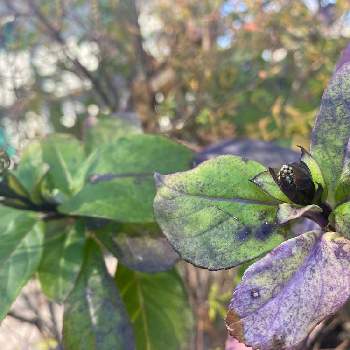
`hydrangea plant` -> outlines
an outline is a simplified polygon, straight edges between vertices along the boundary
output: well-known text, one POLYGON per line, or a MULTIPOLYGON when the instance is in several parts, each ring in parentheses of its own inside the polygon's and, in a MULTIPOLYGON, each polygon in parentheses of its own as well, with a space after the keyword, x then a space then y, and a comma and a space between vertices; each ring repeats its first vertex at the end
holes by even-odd
POLYGON ((301 149, 300 161, 273 168, 266 168, 257 162, 236 156, 221 156, 203 163, 191 170, 168 175, 155 174, 158 189, 154 204, 156 218, 167 238, 182 258, 197 266, 211 270, 227 269, 266 255, 249 267, 233 294, 225 323, 230 335, 254 349, 267 350, 297 349, 303 343, 310 332, 317 324, 341 308, 350 296, 350 87, 350 67, 348 50, 343 56, 323 96, 320 108, 312 134, 310 150, 301 149), (290 228, 292 223, 303 218, 311 219, 318 224, 318 229, 295 235, 290 228))

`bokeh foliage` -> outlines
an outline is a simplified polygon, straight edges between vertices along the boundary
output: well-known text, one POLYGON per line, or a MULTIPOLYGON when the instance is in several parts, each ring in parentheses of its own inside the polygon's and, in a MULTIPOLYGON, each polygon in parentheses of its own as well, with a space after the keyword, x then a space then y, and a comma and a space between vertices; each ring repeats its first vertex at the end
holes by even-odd
POLYGON ((68 1, 6 0, 0 6, 1 46, 6 74, 0 83, 4 92, 0 114, 5 125, 11 124, 13 136, 24 134, 28 137, 54 130, 81 134, 81 127, 102 112, 117 112, 129 117, 131 112, 137 112, 146 130, 160 132, 194 143, 205 144, 221 138, 246 135, 267 140, 282 138, 298 143, 306 144, 315 111, 336 59, 349 34, 347 1, 290 1, 279 0, 267 1, 213 0, 195 1, 185 0, 175 3, 171 0, 151 1, 110 0, 68 1), (23 119, 32 125, 30 132, 23 124, 23 119))

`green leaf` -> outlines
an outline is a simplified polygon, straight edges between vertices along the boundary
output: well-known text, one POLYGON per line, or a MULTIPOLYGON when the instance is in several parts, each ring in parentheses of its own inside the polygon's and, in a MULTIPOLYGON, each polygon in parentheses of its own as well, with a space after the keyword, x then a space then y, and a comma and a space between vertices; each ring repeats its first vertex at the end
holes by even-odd
POLYGON ((342 173, 336 186, 335 193, 335 199, 337 203, 341 203, 349 200, 350 198, 350 167, 345 167, 342 173))
POLYGON ((121 265, 117 268, 116 281, 121 293, 122 298, 126 306, 131 319, 134 330, 136 341, 136 348, 139 350, 179 350, 185 348, 193 327, 193 317, 181 279, 174 270, 155 274, 149 274, 132 271, 121 265))
POLYGON ((1 242, 0 249, 0 293, 1 297, 0 304, 0 321, 5 317, 11 306, 23 287, 29 280, 39 265, 42 253, 43 239, 43 230, 42 225, 35 214, 28 211, 22 211, 0 206, 0 238, 1 242))
POLYGON ((87 242, 84 264, 76 284, 73 290, 66 300, 64 306, 63 344, 66 350, 132 350, 135 348, 132 334, 132 329, 114 281, 107 271, 104 262, 103 257, 97 244, 91 240, 87 242))
POLYGON ((222 269, 238 265, 245 261, 250 260, 270 250, 283 241, 285 229, 276 224, 276 217, 279 201, 266 194, 249 180, 267 169, 257 162, 244 160, 235 156, 223 156, 203 163, 195 169, 186 172, 165 176, 157 175, 158 191, 154 204, 156 218, 160 226, 172 245, 182 258, 198 266, 210 269, 222 269))
POLYGON ((328 188, 329 201, 332 206, 335 202, 335 188, 343 170, 343 163, 346 150, 350 135, 350 117, 349 108, 350 86, 350 64, 344 64, 334 75, 325 91, 322 99, 321 106, 312 134, 311 153, 319 165, 328 188))
POLYGON ((80 221, 76 222, 71 219, 62 219, 60 220, 49 221, 46 225, 45 240, 45 245, 41 262, 39 268, 39 278, 43 292, 50 298, 58 302, 63 302, 66 298, 73 288, 81 268, 83 262, 85 241, 84 227, 80 221))
POLYGON ((10 172, 9 172, 4 175, 4 180, 9 190, 20 197, 27 198, 31 197, 30 196, 26 189, 22 185, 14 174, 10 172))
POLYGON ((159 226, 155 224, 126 224, 114 230, 110 227, 106 227, 102 232, 96 233, 96 238, 117 258, 119 262, 131 269, 143 272, 160 272, 168 270, 173 267, 179 258, 178 254, 172 248, 165 237, 161 232, 159 226))
POLYGON ((335 227, 335 230, 340 233, 344 236, 348 238, 350 238, 350 202, 346 202, 346 203, 340 205, 332 212, 330 220, 331 220, 335 227))
MULTIPOLYGON (((7 202, 11 202, 20 204, 19 207, 24 208, 28 208, 32 204, 30 200, 30 195, 18 180, 12 172, 6 172, 2 178, 0 184, 0 196, 4 198, 0 201, 3 203, 7 202)), ((16 205, 13 206, 16 207, 16 205)))
MULTIPOLYGON (((43 161, 49 165, 49 169, 48 176, 53 189, 58 189, 62 194, 63 198, 74 194, 82 188, 86 174, 80 172, 85 160, 85 155, 83 147, 80 141, 79 141, 72 136, 67 134, 52 134, 42 141, 43 161)), ((87 171, 86 167, 83 168, 87 171)))
POLYGON ((14 175, 30 195, 30 199, 35 203, 38 204, 43 200, 40 196, 39 184, 42 180, 44 176, 47 172, 48 168, 47 164, 44 163, 42 157, 42 150, 40 142, 33 142, 27 146, 23 152, 18 165, 16 169, 12 172, 14 175))
POLYGON ((153 179, 154 172, 169 173, 189 169, 192 157, 192 152, 183 146, 163 137, 151 135, 136 135, 120 138, 109 145, 105 145, 99 150, 97 163, 91 173, 90 181, 85 185, 83 189, 72 198, 65 201, 58 209, 65 214, 105 218, 123 222, 137 223, 150 222, 154 221, 152 204, 155 193, 155 187, 153 179))
POLYGON ((317 162, 316 161, 308 151, 303 148, 303 147, 299 146, 301 149, 302 154, 301 157, 301 161, 306 164, 310 172, 313 182, 314 182, 316 191, 320 185, 322 189, 322 199, 325 200, 327 199, 327 186, 324 179, 320 168, 317 162))
POLYGON ((266 170, 252 178, 251 181, 264 191, 267 194, 279 201, 287 203, 291 203, 290 199, 282 192, 280 188, 276 183, 269 171, 266 170))
POLYGON ((133 134, 138 134, 142 133, 141 127, 136 117, 134 121, 128 120, 118 116, 99 116, 98 120, 96 120, 96 124, 92 126, 88 126, 85 131, 84 139, 85 147, 86 151, 89 153, 100 147, 105 144, 109 144, 113 141, 120 137, 133 134))

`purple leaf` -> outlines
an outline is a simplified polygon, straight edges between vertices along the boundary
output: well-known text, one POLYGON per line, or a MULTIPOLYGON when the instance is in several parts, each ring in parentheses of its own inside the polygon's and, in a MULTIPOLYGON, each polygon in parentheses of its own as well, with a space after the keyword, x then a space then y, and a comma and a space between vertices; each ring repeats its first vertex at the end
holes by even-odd
POLYGON ((248 268, 243 277, 242 281, 235 290, 230 304, 226 322, 230 335, 254 349, 267 350, 279 349, 280 350, 293 349, 302 343, 312 329, 321 321, 331 314, 335 313, 347 300, 350 294, 350 241, 333 232, 322 234, 318 232, 308 232, 283 243, 262 259, 248 268))

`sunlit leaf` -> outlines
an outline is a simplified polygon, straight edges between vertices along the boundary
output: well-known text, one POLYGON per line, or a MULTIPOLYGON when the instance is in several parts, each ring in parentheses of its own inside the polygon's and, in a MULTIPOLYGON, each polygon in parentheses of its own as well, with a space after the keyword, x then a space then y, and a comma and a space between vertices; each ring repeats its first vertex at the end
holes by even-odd
POLYGON ((50 298, 58 302, 63 302, 73 288, 81 268, 83 262, 85 239, 84 227, 80 222, 76 222, 72 219, 61 219, 47 222, 45 232, 45 245, 38 275, 43 292, 50 298))
POLYGON ((80 189, 83 184, 84 174, 81 174, 81 168, 85 160, 84 150, 82 144, 75 138, 67 134, 52 134, 43 140, 41 144, 44 162, 49 165, 49 169, 48 176, 54 189, 57 189, 65 195, 69 196, 80 190, 80 189), (78 186, 76 186, 77 182, 77 176, 82 181, 78 181, 78 186))
POLYGON ((20 161, 17 167, 13 172, 14 175, 30 195, 31 200, 35 203, 39 203, 42 202, 42 198, 40 196, 40 190, 38 186, 43 177, 46 173, 48 169, 48 165, 43 162, 42 155, 42 151, 41 144, 36 141, 31 143, 26 147, 21 156, 20 161))
POLYGON ((154 172, 170 173, 187 169, 191 166, 192 152, 183 146, 160 136, 148 135, 136 135, 120 138, 111 144, 102 146, 98 153, 98 160, 91 173, 90 179, 83 189, 72 198, 64 202, 59 208, 62 213, 75 215, 106 218, 123 222, 138 223, 154 221, 152 204, 155 193, 155 187, 153 179, 154 172))
POLYGON ((233 156, 223 156, 203 163, 193 170, 166 176, 157 175, 158 192, 154 204, 157 221, 172 245, 182 258, 196 265, 211 269, 220 269, 235 266, 245 261, 250 260, 270 250, 283 241, 284 229, 275 224, 279 201, 266 194, 249 180, 266 169, 258 163, 233 156))
POLYGON ((22 211, 0 206, 0 238, 1 242, 0 249, 0 293, 1 297, 0 304, 0 321, 4 318, 9 310, 11 305, 19 294, 22 288, 29 280, 39 265, 42 253, 43 238, 42 225, 39 221, 36 214, 26 211, 22 211))

